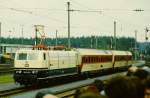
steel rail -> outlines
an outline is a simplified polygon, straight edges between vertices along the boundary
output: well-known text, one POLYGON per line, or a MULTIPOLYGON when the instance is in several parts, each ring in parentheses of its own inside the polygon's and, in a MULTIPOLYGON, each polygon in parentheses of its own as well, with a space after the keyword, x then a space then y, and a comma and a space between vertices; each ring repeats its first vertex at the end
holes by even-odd
POLYGON ((27 88, 25 87, 21 87, 19 88, 13 88, 8 90, 0 91, 0 97, 5 97, 11 95, 16 94, 27 91, 32 90, 32 87, 27 88))

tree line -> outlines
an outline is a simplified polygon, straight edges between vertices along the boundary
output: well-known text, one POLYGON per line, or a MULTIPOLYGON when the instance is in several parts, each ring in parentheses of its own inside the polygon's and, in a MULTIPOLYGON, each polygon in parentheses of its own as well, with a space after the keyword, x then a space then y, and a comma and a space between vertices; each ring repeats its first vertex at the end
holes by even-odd
MULTIPOLYGON (((71 43, 71 47, 76 48, 89 48, 106 49, 113 49, 115 43, 113 37, 111 36, 89 36, 85 37, 84 36, 80 37, 71 37, 70 39, 71 43)), ((134 38, 130 37, 119 37, 121 38, 116 38, 116 49, 119 50, 128 50, 133 51, 138 50, 138 53, 142 53, 144 54, 146 48, 147 55, 148 53, 150 56, 150 43, 144 43, 136 42, 134 38), (135 47, 135 42, 136 44, 136 50, 135 47)), ((34 45, 35 43, 35 38, 6 38, 2 37, 0 40, 0 43, 7 44, 19 44, 30 45, 34 45)), ((66 38, 57 38, 57 42, 56 41, 56 38, 45 38, 44 43, 49 46, 55 46, 56 44, 57 43, 57 45, 63 45, 67 46, 68 44, 68 39, 66 38)), ((37 41, 39 44, 40 40, 39 37, 37 41)))

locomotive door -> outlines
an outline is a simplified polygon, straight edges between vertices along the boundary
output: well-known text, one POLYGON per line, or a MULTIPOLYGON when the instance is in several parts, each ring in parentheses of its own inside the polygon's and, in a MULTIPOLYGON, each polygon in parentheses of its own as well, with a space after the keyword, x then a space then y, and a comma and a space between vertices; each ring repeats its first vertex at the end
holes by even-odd
POLYGON ((48 53, 43 53, 43 62, 44 64, 43 65, 47 68, 49 65, 49 57, 48 53))
POLYGON ((49 69, 58 69, 59 67, 59 52, 57 51, 49 51, 49 69))

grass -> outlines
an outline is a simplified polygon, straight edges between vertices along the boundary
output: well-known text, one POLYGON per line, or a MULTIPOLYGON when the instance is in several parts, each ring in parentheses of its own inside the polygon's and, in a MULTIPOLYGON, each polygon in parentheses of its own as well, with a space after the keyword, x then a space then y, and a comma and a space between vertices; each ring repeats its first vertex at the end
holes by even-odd
POLYGON ((4 75, 0 76, 0 84, 5 83, 9 83, 14 82, 13 77, 13 75, 11 74, 6 74, 8 75, 4 75))

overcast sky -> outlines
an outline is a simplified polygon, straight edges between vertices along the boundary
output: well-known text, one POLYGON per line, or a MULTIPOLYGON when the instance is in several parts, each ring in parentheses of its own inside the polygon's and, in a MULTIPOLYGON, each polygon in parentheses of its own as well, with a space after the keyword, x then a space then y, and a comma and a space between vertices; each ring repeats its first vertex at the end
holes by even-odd
MULTIPOLYGON (((44 25, 45 27, 45 33, 46 37, 54 38, 56 29, 58 30, 58 37, 67 37, 67 2, 69 1, 71 3, 70 8, 74 10, 81 10, 79 11, 75 11, 71 12, 71 37, 86 36, 92 36, 90 35, 99 36, 113 36, 113 22, 116 21, 117 23, 117 37, 123 37, 121 36, 130 37, 135 37, 135 35, 134 31, 137 30, 137 40, 140 41, 145 41, 145 32, 144 30, 146 26, 150 29, 150 0, 4 0, 0 0, 0 21, 2 24, 2 34, 0 34, 4 37, 22 37, 21 29, 23 26, 23 36, 26 37, 33 37, 35 36, 34 25, 44 25), (138 12, 132 10, 139 9, 145 10, 144 11, 138 12), (90 11, 92 12, 87 12, 90 11)), ((150 30, 148 33, 149 38, 150 40, 150 30)))

